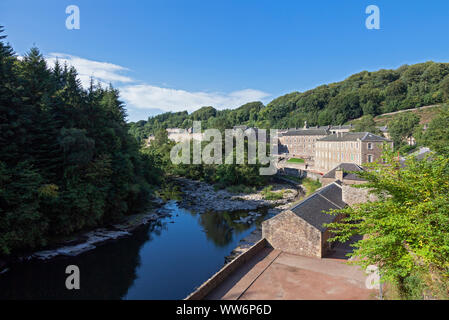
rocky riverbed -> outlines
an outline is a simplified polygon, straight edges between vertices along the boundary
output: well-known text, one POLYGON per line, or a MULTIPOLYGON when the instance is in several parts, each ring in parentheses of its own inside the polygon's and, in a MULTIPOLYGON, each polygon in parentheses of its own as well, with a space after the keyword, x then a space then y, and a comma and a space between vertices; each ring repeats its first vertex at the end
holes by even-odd
POLYGON ((163 208, 159 208, 149 213, 135 215, 127 217, 125 221, 119 224, 115 224, 108 228, 101 228, 81 234, 75 237, 75 240, 70 240, 62 242, 58 248, 39 251, 27 256, 20 258, 27 260, 35 258, 37 259, 46 260, 60 255, 69 256, 75 256, 84 252, 95 249, 97 245, 113 240, 119 239, 131 235, 131 232, 140 226, 145 225, 151 222, 155 222, 162 218, 168 217, 172 216, 163 210, 163 208))
POLYGON ((183 197, 179 204, 183 208, 200 213, 204 213, 208 211, 226 211, 230 212, 237 211, 255 211, 261 208, 271 207, 274 210, 291 202, 298 196, 299 191, 285 184, 273 184, 273 192, 279 191, 283 190, 283 198, 278 200, 265 200, 260 190, 254 193, 248 194, 234 194, 224 190, 214 190, 213 186, 203 182, 190 180, 182 178, 176 178, 176 183, 182 186, 183 197))

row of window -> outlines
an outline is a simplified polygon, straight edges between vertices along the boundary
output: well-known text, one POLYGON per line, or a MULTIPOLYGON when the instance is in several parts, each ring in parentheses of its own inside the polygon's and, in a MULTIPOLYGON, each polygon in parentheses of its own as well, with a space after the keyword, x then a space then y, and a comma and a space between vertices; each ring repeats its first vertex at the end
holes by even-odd
POLYGON ((291 138, 287 137, 286 140, 287 143, 291 143, 304 142, 316 142, 316 138, 291 138))
MULTIPOLYGON (((321 148, 335 148, 335 147, 343 149, 359 149, 360 147, 360 142, 320 142, 316 145, 321 148)), ((372 149, 372 144, 370 143, 368 143, 368 148, 371 149, 372 149)))
MULTIPOLYGON (((337 158, 331 157, 330 156, 328 161, 324 160, 318 160, 317 163, 317 167, 320 168, 331 169, 343 162, 348 161, 348 159, 344 159, 343 155, 338 154, 337 158), (333 161, 330 160, 335 160, 333 161)), ((360 155, 355 155, 355 157, 352 153, 350 158, 352 162, 358 162, 359 161, 360 155), (357 159, 357 161, 354 161, 354 159, 357 159)), ((367 163, 371 163, 374 162, 374 155, 368 154, 367 157, 367 163)))
POLYGON ((318 151, 316 155, 320 158, 335 159, 341 161, 339 160, 355 161, 359 161, 360 159, 360 154, 354 154, 346 155, 342 152, 334 152, 318 151))

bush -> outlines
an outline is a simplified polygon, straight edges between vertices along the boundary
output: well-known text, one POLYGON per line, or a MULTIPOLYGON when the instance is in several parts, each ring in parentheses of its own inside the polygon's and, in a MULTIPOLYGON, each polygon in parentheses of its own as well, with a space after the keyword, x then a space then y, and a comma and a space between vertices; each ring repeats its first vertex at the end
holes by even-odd
POLYGON ((322 185, 319 181, 311 179, 312 178, 304 178, 302 181, 302 185, 305 187, 306 191, 306 196, 310 195, 311 194, 321 187, 322 185))
POLYGON ((278 200, 282 199, 284 195, 284 191, 273 192, 272 190, 273 186, 270 186, 272 185, 266 187, 261 191, 262 195, 265 200, 278 200))

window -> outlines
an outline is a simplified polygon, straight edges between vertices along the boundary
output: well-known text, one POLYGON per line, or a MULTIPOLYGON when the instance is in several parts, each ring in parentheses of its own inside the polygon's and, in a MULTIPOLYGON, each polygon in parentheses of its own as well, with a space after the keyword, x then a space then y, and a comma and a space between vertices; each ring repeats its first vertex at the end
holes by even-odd
POLYGON ((372 150, 373 148, 372 143, 368 143, 368 145, 367 145, 369 150, 372 150))
POLYGON ((373 155, 368 155, 368 163, 372 163, 373 161, 373 155))

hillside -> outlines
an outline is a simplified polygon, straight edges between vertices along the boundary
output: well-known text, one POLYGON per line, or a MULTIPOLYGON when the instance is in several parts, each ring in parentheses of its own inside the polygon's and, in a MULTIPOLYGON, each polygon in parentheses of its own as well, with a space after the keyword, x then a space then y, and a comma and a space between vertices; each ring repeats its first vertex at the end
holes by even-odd
POLYGON ((438 115, 442 107, 441 105, 433 105, 431 106, 426 106, 418 108, 411 109, 398 111, 390 113, 383 114, 375 117, 374 120, 377 124, 381 126, 386 125, 392 120, 396 119, 400 114, 407 113, 413 113, 420 117, 420 124, 427 124, 438 115))
MULTIPOLYGON (((251 102, 233 110, 217 110, 212 107, 204 107, 190 114, 186 112, 166 113, 134 123, 130 123, 130 131, 139 141, 160 129, 171 127, 190 127, 193 120, 203 120, 203 128, 212 127, 222 129, 241 124, 263 128, 277 128, 300 127, 307 121, 309 125, 339 125, 366 115, 378 116, 383 114, 426 106, 439 104, 449 101, 449 63, 428 62, 411 65, 404 65, 394 70, 388 70, 384 69, 374 72, 365 71, 355 74, 340 82, 323 85, 305 92, 295 92, 276 98, 265 106, 260 102, 251 102)), ((383 118, 379 118, 379 123, 383 123, 383 118)))

